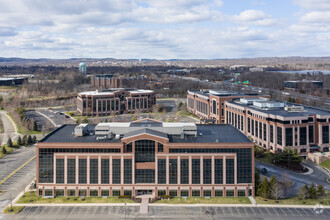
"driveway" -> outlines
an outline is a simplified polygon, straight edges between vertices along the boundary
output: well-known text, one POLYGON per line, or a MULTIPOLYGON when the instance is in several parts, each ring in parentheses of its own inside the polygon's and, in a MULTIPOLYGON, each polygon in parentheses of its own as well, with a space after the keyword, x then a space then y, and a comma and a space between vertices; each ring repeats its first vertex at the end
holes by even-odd
POLYGON ((0 111, 0 116, 2 120, 4 127, 4 133, 2 134, 0 134, 1 145, 6 144, 9 136, 12 140, 16 140, 16 139, 18 136, 16 128, 12 121, 8 115, 5 114, 8 112, 4 111, 0 111))

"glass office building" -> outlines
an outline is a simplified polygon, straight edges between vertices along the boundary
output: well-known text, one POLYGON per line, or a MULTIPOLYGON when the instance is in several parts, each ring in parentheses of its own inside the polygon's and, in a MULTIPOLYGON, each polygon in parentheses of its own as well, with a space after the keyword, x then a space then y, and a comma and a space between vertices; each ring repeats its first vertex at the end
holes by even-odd
POLYGON ((52 132, 37 144, 37 194, 44 196, 110 196, 127 195, 136 196, 144 194, 150 194, 154 196, 166 195, 177 196, 248 196, 254 194, 254 166, 253 143, 237 129, 229 125, 197 125, 193 123, 166 123, 148 119, 127 123, 101 123, 97 125, 88 125, 88 132, 78 132, 81 126, 71 125, 65 125, 52 132))

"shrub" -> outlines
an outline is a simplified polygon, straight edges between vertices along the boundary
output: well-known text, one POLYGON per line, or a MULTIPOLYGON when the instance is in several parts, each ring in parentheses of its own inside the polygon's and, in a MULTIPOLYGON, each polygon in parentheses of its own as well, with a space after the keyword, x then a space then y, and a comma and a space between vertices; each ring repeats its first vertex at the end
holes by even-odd
POLYGON ((129 195, 119 195, 118 198, 123 198, 121 199, 127 198, 125 199, 129 198, 128 199, 132 197, 129 195))
POLYGON ((4 145, 2 148, 2 152, 3 154, 7 154, 7 151, 4 145))

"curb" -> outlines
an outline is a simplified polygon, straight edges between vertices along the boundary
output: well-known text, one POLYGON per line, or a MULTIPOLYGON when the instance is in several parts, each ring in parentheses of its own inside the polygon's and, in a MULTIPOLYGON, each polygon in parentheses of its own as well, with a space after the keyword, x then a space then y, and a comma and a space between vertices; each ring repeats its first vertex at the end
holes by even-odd
POLYGON ((49 117, 37 110, 36 111, 36 112, 44 117, 49 121, 52 123, 55 128, 60 126, 56 125, 54 121, 49 117))
POLYGON ((36 158, 36 155, 34 156, 18 168, 15 170, 5 178, 4 179, 0 181, 0 186, 15 174, 20 170, 34 159, 36 158))

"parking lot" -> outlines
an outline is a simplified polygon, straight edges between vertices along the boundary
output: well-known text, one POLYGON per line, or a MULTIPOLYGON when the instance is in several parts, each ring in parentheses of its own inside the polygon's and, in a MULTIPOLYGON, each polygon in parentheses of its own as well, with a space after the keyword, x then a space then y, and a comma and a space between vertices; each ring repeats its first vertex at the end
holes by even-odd
POLYGON ((329 209, 323 209, 323 212, 318 214, 311 208, 290 208, 282 207, 278 208, 268 207, 209 207, 191 206, 187 207, 171 206, 149 206, 149 214, 139 214, 139 206, 87 206, 83 207, 71 206, 34 206, 32 207, 26 207, 14 218, 11 216, 6 216, 6 219, 89 219, 170 219, 249 219, 310 219, 314 218, 319 219, 329 219, 330 211, 329 209))

